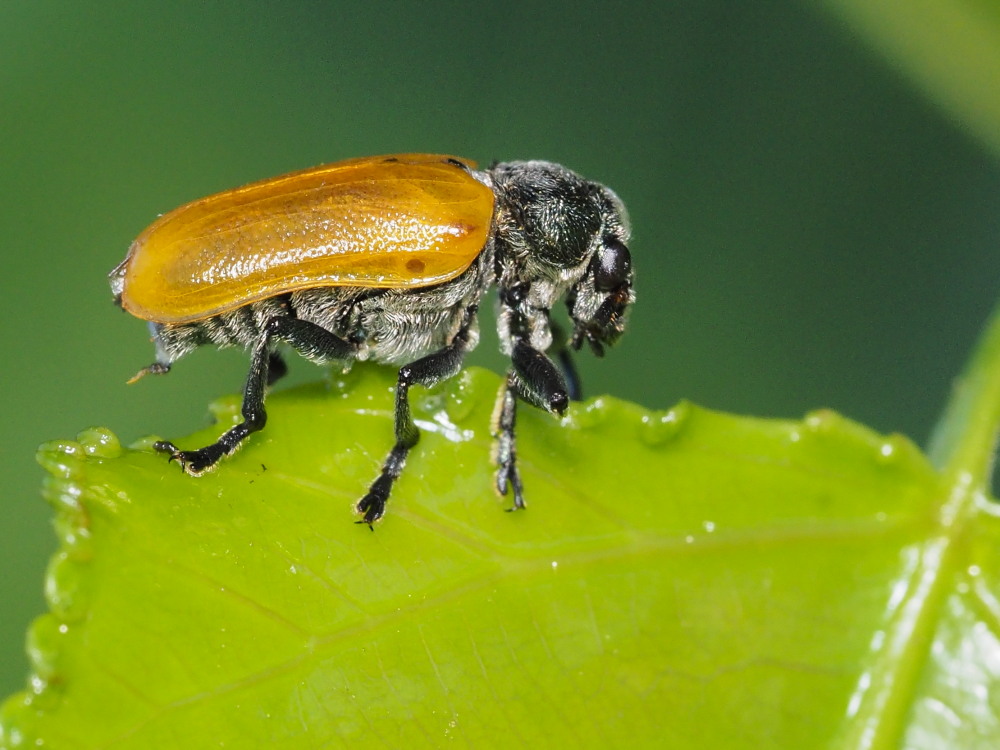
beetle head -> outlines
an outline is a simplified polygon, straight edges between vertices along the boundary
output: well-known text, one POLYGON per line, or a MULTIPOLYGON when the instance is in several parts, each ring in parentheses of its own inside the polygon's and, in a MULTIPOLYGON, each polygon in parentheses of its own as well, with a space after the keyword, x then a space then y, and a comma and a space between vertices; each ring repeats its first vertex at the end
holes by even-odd
POLYGON ((624 331, 627 309, 634 299, 631 257, 627 247, 630 230, 628 217, 623 203, 613 191, 597 183, 586 180, 560 165, 539 161, 497 164, 489 171, 499 203, 495 221, 498 240, 503 246, 497 256, 516 260, 510 266, 497 268, 500 285, 522 280, 536 286, 540 282, 558 294, 567 293, 567 303, 574 327, 570 344, 578 350, 585 340, 599 357, 603 355, 605 345, 612 345, 624 331))
POLYGON ((584 274, 567 295, 567 306, 575 327, 569 344, 575 349, 579 349, 585 340, 596 356, 603 356, 605 345, 613 345, 625 330, 627 309, 634 300, 632 263, 629 251, 619 233, 608 232, 600 237, 584 274))
POLYGON ((625 329, 628 308, 634 300, 632 260, 627 244, 630 232, 629 219, 623 203, 613 191, 597 183, 586 183, 592 187, 591 201, 600 220, 597 230, 591 234, 582 274, 569 289, 566 302, 574 328, 569 344, 575 349, 579 350, 585 341, 597 357, 604 356, 604 347, 615 344, 625 329))

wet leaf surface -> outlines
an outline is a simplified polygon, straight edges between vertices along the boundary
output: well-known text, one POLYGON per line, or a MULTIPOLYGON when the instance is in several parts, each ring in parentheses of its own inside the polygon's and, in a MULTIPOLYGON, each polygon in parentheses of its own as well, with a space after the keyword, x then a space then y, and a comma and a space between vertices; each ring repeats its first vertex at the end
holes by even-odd
MULTIPOLYGON (((61 543, 46 580, 51 612, 38 619, 28 639, 35 675, 27 692, 9 699, 3 710, 2 746, 77 748, 306 747, 566 746, 571 747, 988 747, 1000 736, 1000 513, 974 486, 947 481, 906 438, 880 436, 829 411, 788 422, 735 417, 684 404, 656 413, 607 397, 575 406, 563 422, 526 407, 519 414, 519 451, 529 509, 513 514, 491 488, 489 422, 498 376, 477 369, 413 401, 423 436, 391 498, 388 516, 370 532, 351 512, 391 445, 392 372, 361 367, 342 382, 299 388, 271 396, 267 429, 213 474, 194 480, 148 450, 124 450, 107 431, 93 430, 40 450, 61 543)), ((220 424, 177 443, 198 448, 238 417, 238 400, 230 397, 213 407, 220 424)))

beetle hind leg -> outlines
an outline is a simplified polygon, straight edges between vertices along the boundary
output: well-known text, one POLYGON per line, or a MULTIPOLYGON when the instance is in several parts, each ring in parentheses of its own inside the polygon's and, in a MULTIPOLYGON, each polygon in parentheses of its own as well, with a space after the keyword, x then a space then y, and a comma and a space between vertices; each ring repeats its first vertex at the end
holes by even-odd
POLYGON ((169 454, 171 460, 176 460, 187 474, 198 476, 211 469, 220 459, 235 452, 247 437, 265 426, 267 418, 264 403, 265 387, 284 374, 286 369, 284 361, 270 349, 273 341, 284 341, 304 356, 341 361, 353 359, 357 348, 314 323, 288 317, 274 317, 264 325, 261 336, 253 348, 250 368, 244 391, 241 410, 243 421, 228 430, 214 443, 197 450, 183 451, 169 441, 158 441, 153 446, 156 451, 169 454))
POLYGON ((199 476, 212 468, 222 457, 233 453, 250 434, 263 428, 266 422, 266 412, 263 405, 265 384, 269 379, 270 352, 268 350, 270 337, 265 333, 255 346, 252 354, 250 369, 245 387, 241 409, 243 421, 225 432, 216 442, 197 450, 181 450, 170 441, 157 441, 153 446, 156 451, 168 454, 171 461, 176 460, 185 472, 193 476, 199 476))

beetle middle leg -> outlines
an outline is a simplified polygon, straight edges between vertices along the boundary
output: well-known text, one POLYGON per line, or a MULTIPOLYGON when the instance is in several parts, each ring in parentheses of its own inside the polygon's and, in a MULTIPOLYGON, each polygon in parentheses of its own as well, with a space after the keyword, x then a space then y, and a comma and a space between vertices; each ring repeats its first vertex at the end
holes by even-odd
POLYGON ((278 353, 273 351, 269 354, 268 365, 267 385, 270 386, 286 375, 288 370, 287 364, 282 356, 278 353))
POLYGON ((583 397, 581 381, 572 356, 567 338, 562 327, 554 321, 549 321, 552 332, 553 342, 550 350, 555 354, 565 381, 566 391, 571 401, 581 401, 583 397))
POLYGON ((475 320, 477 305, 472 304, 467 308, 461 327, 448 345, 437 351, 400 368, 396 388, 394 417, 396 442, 386 459, 380 473, 365 495, 356 505, 357 512, 363 514, 363 518, 356 523, 367 523, 371 529, 373 523, 384 515, 386 505, 394 482, 399 478, 409 452, 419 441, 420 433, 412 417, 408 396, 409 388, 413 385, 432 386, 457 374, 469 349, 469 335, 475 320))
POLYGON ((498 492, 504 496, 513 491, 513 510, 524 509, 525 505, 521 481, 517 467, 515 430, 517 401, 518 397, 537 407, 561 416, 565 412, 570 398, 566 381, 550 358, 525 342, 521 340, 514 345, 512 353, 512 367, 500 392, 494 415, 494 435, 496 439, 496 457, 497 469, 495 485, 498 492))
POLYGON ((260 337, 252 351, 250 368, 244 391, 242 406, 243 421, 227 431, 215 443, 196 450, 182 451, 169 441, 158 441, 153 446, 156 451, 169 454, 172 460, 177 460, 188 474, 198 476, 211 468, 223 457, 233 453, 248 436, 264 427, 267 417, 264 405, 265 388, 283 375, 287 369, 282 358, 271 350, 274 341, 284 341, 304 356, 335 361, 345 361, 353 359, 356 350, 354 346, 314 323, 289 317, 276 317, 270 319, 264 326, 260 337))

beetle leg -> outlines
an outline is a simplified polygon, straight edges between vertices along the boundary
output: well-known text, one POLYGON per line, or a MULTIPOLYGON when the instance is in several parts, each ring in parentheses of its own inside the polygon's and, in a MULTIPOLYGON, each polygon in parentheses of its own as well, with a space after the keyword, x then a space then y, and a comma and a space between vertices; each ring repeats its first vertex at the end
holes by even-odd
POLYGON ((514 505, 507 510, 524 509, 525 505, 520 477, 516 465, 516 449, 515 430, 517 398, 514 382, 515 375, 511 371, 507 377, 500 391, 494 412, 493 425, 493 435, 496 440, 495 447, 495 459, 497 466, 495 478, 495 487, 499 494, 506 495, 509 489, 513 491, 514 505))
POLYGON ((153 445, 156 451, 170 454, 170 458, 179 462, 186 473, 197 476, 212 468, 221 458, 234 452, 249 435, 263 428, 267 419, 264 403, 265 386, 284 374, 285 365, 283 360, 271 351, 272 342, 278 340, 286 342, 303 355, 315 358, 344 361, 353 359, 355 347, 314 323, 288 317, 274 317, 264 325, 261 336, 252 351, 250 368, 243 395, 242 411, 243 421, 227 431, 214 443, 198 450, 182 451, 169 441, 158 441, 153 445), (271 369, 277 363, 279 370, 271 378, 271 369))
POLYGON ((356 523, 367 523, 371 529, 373 523, 384 515, 386 504, 394 482, 400 476, 409 452, 419 441, 420 433, 412 417, 408 397, 409 388, 413 385, 432 386, 457 374, 469 348, 469 333, 475 319, 477 305, 470 305, 465 314, 461 328, 447 346, 399 369, 395 398, 395 444, 386 459, 380 473, 365 495, 356 505, 356 511, 364 516, 356 523))
POLYGON ((583 397, 581 383, 563 328, 553 321, 550 321, 553 343, 550 349, 556 356, 565 381, 566 390, 571 401, 581 401, 583 397))
POLYGON ((495 485, 500 495, 506 495, 509 490, 513 490, 514 504, 510 510, 524 509, 525 505, 520 477, 516 465, 516 441, 515 432, 517 396, 537 407, 561 416, 566 410, 569 400, 567 384, 559 370, 549 357, 523 341, 517 341, 512 352, 512 368, 508 373, 506 382, 500 393, 494 417, 495 426, 497 471, 495 485))
POLYGON ((562 375, 549 357, 522 340, 515 344, 511 355, 515 387, 519 396, 532 405, 561 416, 567 407, 569 400, 566 383, 562 375))
POLYGON ((283 357, 277 352, 272 351, 269 355, 269 360, 267 382, 268 387, 272 385, 287 374, 288 369, 283 357))

